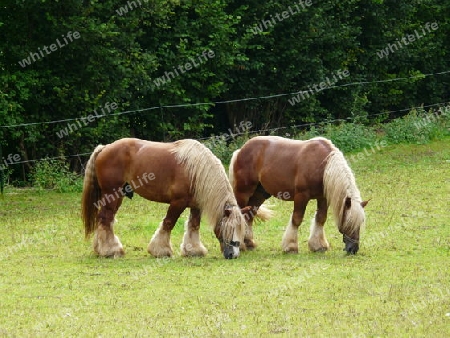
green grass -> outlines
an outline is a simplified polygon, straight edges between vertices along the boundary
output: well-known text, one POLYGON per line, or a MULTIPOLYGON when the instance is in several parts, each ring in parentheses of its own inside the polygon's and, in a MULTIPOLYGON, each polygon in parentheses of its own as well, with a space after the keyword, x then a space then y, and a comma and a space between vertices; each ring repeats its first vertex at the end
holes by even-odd
POLYGON ((310 203, 299 236, 299 255, 281 254, 280 241, 293 204, 274 199, 270 200, 276 215, 271 221, 255 226, 255 236, 259 246, 254 252, 244 252, 238 260, 224 260, 212 231, 203 223, 201 232, 203 241, 209 252, 205 258, 183 258, 178 255, 186 212, 173 231, 172 241, 176 256, 171 259, 154 259, 146 253, 147 244, 167 209, 166 205, 146 201, 138 197, 125 201, 119 212, 116 230, 128 254, 122 259, 99 259, 92 254, 91 241, 84 241, 80 217, 80 194, 7 188, 0 209, 0 336, 13 337, 81 336, 86 337, 221 337, 308 337, 407 337, 414 336, 447 337, 450 329, 450 280, 449 276, 450 232, 449 198, 450 194, 450 138, 425 145, 405 145, 389 146, 350 163, 363 197, 372 199, 367 207, 367 225, 362 235, 360 252, 355 256, 345 256, 342 239, 330 218, 325 227, 332 249, 325 254, 312 254, 307 249, 308 228, 314 211, 314 203, 310 203))

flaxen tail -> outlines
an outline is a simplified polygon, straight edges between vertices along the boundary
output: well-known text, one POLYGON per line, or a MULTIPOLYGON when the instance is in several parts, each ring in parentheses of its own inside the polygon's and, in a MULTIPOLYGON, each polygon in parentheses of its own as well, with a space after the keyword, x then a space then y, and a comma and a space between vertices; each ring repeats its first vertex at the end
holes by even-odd
POLYGON ((89 238, 89 235, 95 231, 97 223, 97 219, 98 209, 95 204, 100 200, 101 194, 101 190, 99 186, 95 171, 95 161, 98 155, 103 149, 106 146, 102 145, 98 145, 95 149, 91 155, 89 160, 86 166, 85 173, 82 196, 82 219, 84 224, 85 232, 85 236, 89 238))
POLYGON ((255 219, 263 222, 267 221, 272 218, 274 214, 272 209, 270 209, 268 205, 264 204, 263 204, 258 208, 257 213, 255 216, 255 219))

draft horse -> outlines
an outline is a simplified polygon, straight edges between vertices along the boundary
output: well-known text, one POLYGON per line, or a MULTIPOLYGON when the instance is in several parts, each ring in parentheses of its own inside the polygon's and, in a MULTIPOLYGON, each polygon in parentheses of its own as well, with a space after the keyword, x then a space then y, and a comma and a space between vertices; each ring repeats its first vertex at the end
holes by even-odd
MULTIPOLYGON (((298 253, 298 228, 304 217, 305 209, 309 200, 317 199, 317 211, 311 225, 308 246, 312 252, 329 250, 329 243, 326 238, 323 227, 327 217, 327 211, 329 206, 333 209, 334 219, 339 231, 343 234, 344 250, 351 254, 356 254, 359 249, 360 229, 365 221, 364 208, 368 201, 362 201, 354 176, 342 153, 330 140, 320 137, 304 141, 287 139, 275 136, 259 136, 251 139, 244 144, 242 148, 235 151, 232 157, 229 170, 229 176, 239 207, 250 206, 257 209, 268 197, 275 196, 281 199, 294 202, 294 209, 282 239, 282 251, 287 252, 298 253)), ((245 235, 244 242, 248 250, 256 246, 253 239, 252 218, 247 219, 248 228, 245 235)))
POLYGON ((238 206, 226 173, 220 160, 207 148, 197 141, 188 139, 169 143, 161 143, 131 138, 124 138, 107 145, 98 145, 91 155, 86 167, 82 197, 82 217, 86 237, 95 232, 93 243, 94 250, 99 256, 114 257, 124 256, 123 246, 113 231, 115 216, 125 196, 131 198, 134 192, 148 200, 169 204, 167 214, 152 237, 147 249, 150 254, 156 257, 170 257, 173 253, 170 238, 170 234, 180 215, 186 208, 190 208, 190 215, 185 224, 185 231, 181 249, 181 256, 204 256, 208 251, 201 242, 199 232, 201 214, 205 215, 220 243, 222 252, 225 258, 238 258, 246 224, 241 210, 238 206))

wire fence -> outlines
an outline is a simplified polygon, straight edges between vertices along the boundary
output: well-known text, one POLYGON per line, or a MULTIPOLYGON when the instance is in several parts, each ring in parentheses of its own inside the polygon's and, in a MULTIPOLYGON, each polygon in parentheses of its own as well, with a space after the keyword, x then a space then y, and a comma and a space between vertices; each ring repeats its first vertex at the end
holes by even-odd
MULTIPOLYGON (((328 120, 318 123, 308 123, 296 125, 285 126, 273 128, 270 128, 241 132, 232 133, 235 136, 252 135, 257 134, 261 135, 266 134, 277 132, 281 130, 293 129, 308 128, 315 126, 317 127, 325 124, 329 124, 339 122, 351 122, 355 120, 351 117, 343 119, 332 119, 328 120)), ((10 164, 11 165, 21 164, 50 160, 78 157, 82 167, 84 167, 80 157, 90 156, 92 152, 86 152, 88 153, 83 153, 51 157, 46 157, 38 159, 33 159, 15 162, 10 164)), ((366 117, 374 117, 387 114, 399 112, 408 111, 415 109, 423 109, 437 107, 441 107, 450 104, 450 100, 446 102, 444 102, 427 105, 423 105, 415 107, 406 108, 398 110, 392 111, 386 111, 386 112, 369 115, 366 117)), ((195 139, 199 141, 211 140, 216 137, 220 137, 220 135, 216 136, 212 136, 199 138, 195 139)))
MULTIPOLYGON (((203 106, 207 105, 212 106, 220 104, 224 104, 249 101, 271 99, 286 96, 293 96, 302 93, 306 93, 311 90, 308 89, 295 92, 278 94, 263 96, 236 99, 220 101, 184 104, 176 104, 156 106, 140 109, 124 111, 115 113, 101 114, 96 115, 96 117, 110 117, 128 114, 141 113, 164 108, 186 108, 198 106, 203 106)), ((425 74, 421 74, 409 77, 402 77, 390 79, 370 81, 364 81, 354 82, 338 85, 329 86, 321 90, 320 92, 336 88, 379 83, 385 83, 415 79, 442 75, 450 73, 450 70, 440 72, 425 74)), ((31 126, 35 125, 54 124, 74 121, 80 119, 78 116, 77 118, 73 118, 49 121, 32 122, 9 125, 2 125, 0 128, 14 128, 31 126)), ((411 108, 405 108, 405 109, 389 112, 398 112, 406 110, 411 108)))
MULTIPOLYGON (((135 113, 141 113, 164 108, 185 108, 206 105, 212 106, 222 104, 259 100, 271 99, 286 96, 292 96, 309 90, 302 91, 272 95, 243 98, 229 100, 187 104, 176 104, 152 107, 140 109, 124 111, 115 113, 101 114, 95 116, 100 117, 116 116, 135 113)), ((354 122, 354 117, 349 117, 344 119, 332 119, 320 122, 293 125, 270 128, 241 132, 232 133, 236 136, 259 134, 265 134, 277 132, 281 130, 288 130, 306 128, 339 122, 354 122)), ((363 81, 349 83, 327 87, 323 91, 335 88, 380 83, 385 83, 398 81, 402 81, 433 76, 437 76, 450 73, 450 70, 439 72, 426 74, 422 74, 409 77, 403 77, 385 80, 363 81)), ((62 156, 46 157, 38 159, 32 159, 15 161, 6 165, 13 165, 37 162, 44 160, 51 160, 76 157, 80 160, 81 167, 84 167, 81 157, 91 156, 91 152, 86 153, 82 153, 62 156)), ((436 107, 440 107, 450 104, 450 101, 412 107, 409 107, 397 110, 387 111, 375 114, 367 115, 368 119, 383 115, 388 115, 394 113, 409 111, 413 109, 423 109, 436 107)), ((54 124, 75 121, 81 118, 70 118, 68 119, 23 123, 11 125, 2 125, 0 128, 15 128, 49 124, 54 124)), ((197 138, 197 140, 202 141, 215 138, 213 136, 207 137, 197 138)), ((0 170, 5 170, 2 166, 0 161, 0 170)))

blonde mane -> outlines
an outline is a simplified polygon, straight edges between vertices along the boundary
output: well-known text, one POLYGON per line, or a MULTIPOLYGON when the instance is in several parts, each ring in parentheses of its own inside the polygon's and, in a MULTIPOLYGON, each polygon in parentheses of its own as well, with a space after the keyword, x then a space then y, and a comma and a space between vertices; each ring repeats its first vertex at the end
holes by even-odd
POLYGON ((336 224, 341 232, 351 234, 361 226, 364 222, 365 216, 363 207, 361 205, 361 196, 356 184, 354 175, 345 158, 341 151, 333 145, 334 150, 327 156, 323 179, 325 196, 329 205, 333 210, 334 219, 336 224), (347 208, 345 220, 343 218, 346 199, 349 198, 351 202, 349 210, 347 208))
POLYGON ((232 210, 227 220, 221 227, 222 237, 231 241, 235 227, 239 225, 238 233, 243 235, 245 231, 245 221, 238 206, 231 186, 229 182, 224 168, 221 162, 206 146, 195 140, 186 139, 174 142, 175 146, 172 152, 180 164, 184 164, 186 172, 190 179, 195 200, 202 212, 207 218, 209 224, 214 228, 219 224, 224 216, 224 211, 226 207, 232 210))

